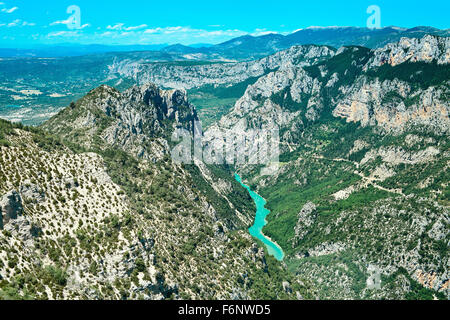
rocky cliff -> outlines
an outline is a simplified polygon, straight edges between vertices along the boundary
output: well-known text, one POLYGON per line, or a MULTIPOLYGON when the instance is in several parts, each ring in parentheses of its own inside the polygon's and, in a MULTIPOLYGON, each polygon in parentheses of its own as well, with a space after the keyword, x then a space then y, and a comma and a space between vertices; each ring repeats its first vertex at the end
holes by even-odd
POLYGON ((290 127, 285 134, 285 138, 296 138, 296 134, 305 122, 316 122, 321 117, 332 116, 345 118, 349 122, 357 122, 364 126, 368 125, 381 127, 387 131, 401 131, 410 126, 424 125, 443 133, 449 131, 448 77, 450 50, 450 38, 427 36, 421 39, 402 39, 399 43, 389 44, 382 49, 372 50, 359 47, 343 47, 324 61, 316 63, 311 66, 299 64, 292 61, 283 64, 279 69, 259 78, 256 83, 248 87, 244 95, 235 105, 231 112, 221 119, 217 126, 224 128, 234 128, 241 131, 247 128, 266 126, 290 127))
POLYGON ((89 148, 99 144, 122 149, 130 152, 136 156, 146 158, 162 156, 164 151, 159 144, 151 143, 151 140, 159 140, 160 144, 167 148, 167 142, 165 141, 174 129, 178 127, 192 131, 194 122, 198 119, 195 110, 188 102, 184 91, 174 90, 163 91, 152 84, 139 87, 134 87, 122 93, 111 87, 103 86, 93 90, 85 97, 73 104, 54 118, 45 123, 43 127, 72 141, 79 141, 82 146, 89 148), (84 137, 79 140, 80 136, 84 137))

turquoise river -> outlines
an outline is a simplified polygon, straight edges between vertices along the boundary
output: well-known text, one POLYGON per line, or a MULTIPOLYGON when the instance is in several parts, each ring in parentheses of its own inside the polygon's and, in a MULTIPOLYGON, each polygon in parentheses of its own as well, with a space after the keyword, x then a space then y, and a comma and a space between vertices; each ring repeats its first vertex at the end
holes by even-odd
POLYGON ((275 257, 278 261, 282 261, 284 257, 284 253, 281 247, 270 239, 270 238, 264 235, 262 231, 263 227, 267 224, 266 218, 271 212, 265 207, 266 203, 266 200, 256 193, 250 189, 251 188, 243 183, 241 177, 237 174, 235 174, 235 179, 245 188, 249 191, 250 195, 254 201, 256 206, 256 215, 255 219, 254 224, 249 230, 250 234, 254 237, 258 239, 263 242, 267 249, 269 254, 275 257))

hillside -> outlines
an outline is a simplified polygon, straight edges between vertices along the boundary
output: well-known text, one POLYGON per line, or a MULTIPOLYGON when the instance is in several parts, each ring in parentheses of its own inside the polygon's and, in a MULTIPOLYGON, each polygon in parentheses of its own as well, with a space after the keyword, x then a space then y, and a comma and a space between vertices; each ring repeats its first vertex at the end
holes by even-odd
POLYGON ((132 88, 123 93, 106 86, 99 87, 55 116, 40 128, 30 128, 1 121, 0 196, 0 298, 31 299, 270 299, 311 298, 313 291, 302 281, 297 281, 256 243, 247 232, 255 209, 249 195, 234 179, 228 169, 173 163, 169 153, 169 137, 175 127, 190 128, 196 117, 195 109, 190 105, 182 91, 163 91, 152 85, 132 88))

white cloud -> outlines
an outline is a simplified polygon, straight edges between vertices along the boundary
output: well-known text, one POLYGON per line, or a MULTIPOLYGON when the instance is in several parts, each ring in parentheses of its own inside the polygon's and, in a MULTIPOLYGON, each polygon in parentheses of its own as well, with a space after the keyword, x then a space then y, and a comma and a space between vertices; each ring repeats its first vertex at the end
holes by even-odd
POLYGON ((100 36, 105 37, 111 36, 115 34, 116 33, 109 31, 108 31, 101 33, 100 36))
POLYGON ((122 29, 125 24, 123 23, 118 23, 113 26, 109 25, 107 27, 108 30, 122 30, 122 29))
POLYGON ((134 31, 143 29, 148 27, 148 25, 146 24, 141 24, 141 25, 125 27, 125 23, 117 23, 114 25, 108 25, 107 28, 109 30, 115 30, 119 31, 121 30, 130 31, 134 31))
POLYGON ((252 33, 250 34, 253 36, 261 36, 271 34, 276 34, 279 32, 273 31, 269 31, 266 29, 254 29, 256 30, 252 33))
POLYGON ((2 12, 9 14, 13 13, 14 12, 20 8, 17 7, 13 7, 9 9, 5 8, 1 9, 1 13, 2 12))
POLYGON ((148 25, 144 24, 138 26, 134 26, 126 27, 125 30, 128 31, 133 31, 143 29, 148 27, 148 25))
POLYGON ((21 19, 17 19, 9 23, 5 24, 0 24, 0 28, 1 26, 14 27, 19 27, 30 26, 34 26, 37 24, 29 22, 20 20, 21 19))
MULTIPOLYGON (((128 26, 124 23, 117 23, 106 27, 107 31, 102 33, 96 33, 93 37, 98 38, 100 37, 103 41, 107 41, 111 42, 116 40, 125 41, 129 43, 137 42, 142 43, 182 43, 187 44, 202 41, 212 42, 216 43, 229 40, 229 39, 249 34, 251 35, 258 36, 275 33, 277 32, 264 29, 257 29, 252 32, 248 32, 237 29, 212 29, 212 30, 192 28, 188 26, 175 26, 148 28, 148 25, 144 24, 133 26, 128 26)), ((216 28, 223 27, 222 25, 211 25, 210 28, 216 28)))
POLYGON ((47 35, 49 38, 58 37, 75 37, 79 36, 79 33, 76 31, 60 31, 58 32, 52 32, 47 35))
POLYGON ((35 23, 31 23, 29 22, 23 21, 22 25, 25 26, 36 26, 36 24, 35 23))
MULTIPOLYGON (((170 44, 181 43, 187 45, 200 42, 217 43, 227 41, 233 38, 245 35, 261 35, 274 32, 263 29, 257 29, 251 32, 235 29, 210 29, 194 28, 187 26, 173 26, 149 28, 146 24, 132 26, 128 26, 124 23, 117 23, 103 28, 98 28, 92 33, 84 33, 79 30, 56 32, 51 33, 46 36, 54 41, 59 41, 65 38, 69 40, 74 38, 81 43, 90 44, 94 43, 113 44, 158 44, 165 43, 170 44)), ((83 29, 89 26, 82 26, 83 29)))
MULTIPOLYGON (((64 20, 56 21, 51 23, 50 26, 63 25, 68 25, 73 23, 71 22, 73 22, 71 18, 66 19, 68 20, 64 20)), ((91 24, 87 23, 83 25, 82 25, 78 28, 79 30, 87 28, 91 26, 91 24)))
MULTIPOLYGON (((173 26, 169 27, 165 27, 149 28, 133 34, 134 40, 141 44, 156 43, 167 43, 171 44, 176 43, 181 43, 187 45, 200 42, 217 43, 223 42, 235 37, 243 36, 250 33, 237 29, 213 30, 191 28, 187 26, 173 26)), ((114 36, 117 38, 122 37, 119 35, 114 36)))
POLYGON ((66 19, 68 20, 64 20, 56 21, 51 23, 50 26, 61 25, 67 25, 71 23, 72 23, 72 19, 70 18, 66 19))
POLYGON ((18 19, 14 20, 14 21, 7 24, 8 27, 14 27, 19 25, 21 21, 20 19, 18 19))
POLYGON ((307 30, 322 29, 334 29, 347 28, 349 27, 343 26, 310 26, 306 28, 307 30))
POLYGON ((164 35, 181 34, 187 34, 193 36, 199 36, 203 37, 212 36, 232 36, 237 35, 248 34, 245 32, 237 29, 231 30, 217 30, 211 31, 203 29, 195 29, 188 27, 178 26, 173 27, 166 27, 162 28, 160 27, 151 29, 147 29, 142 33, 147 34, 160 34, 164 35))

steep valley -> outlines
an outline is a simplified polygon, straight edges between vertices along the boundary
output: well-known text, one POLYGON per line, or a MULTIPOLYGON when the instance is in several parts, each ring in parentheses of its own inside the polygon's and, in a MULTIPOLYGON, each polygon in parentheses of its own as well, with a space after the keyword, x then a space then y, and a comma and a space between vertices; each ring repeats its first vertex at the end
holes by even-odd
POLYGON ((131 89, 122 93, 104 85, 61 112, 38 129, 1 121, 1 208, 2 216, 0 238, 0 294, 1 298, 76 299, 256 299, 287 299, 299 296, 312 299, 312 292, 304 282, 299 282, 255 243, 247 232, 254 210, 250 197, 226 169, 176 164, 170 157, 167 136, 175 126, 191 127, 197 116, 181 90, 163 91, 152 85, 131 89))
MULTIPOLYGON (((315 45, 295 46, 255 61, 231 62, 171 62, 156 64, 129 58, 109 60, 108 71, 94 75, 96 87, 62 110, 55 108, 50 118, 37 128, 0 120, 0 299, 390 299, 449 299, 449 230, 450 38, 428 35, 421 38, 406 38, 372 49, 358 46, 332 47, 315 45), (184 129, 192 139, 198 119, 204 120, 203 142, 209 147, 224 152, 222 131, 248 138, 250 130, 279 130, 281 154, 273 175, 262 175, 261 165, 242 163, 212 165, 198 161, 183 165, 171 158, 174 131, 184 129), (248 191, 234 177, 238 172, 241 182, 267 201, 267 224, 261 231, 281 247, 285 258, 277 260, 247 231, 254 222, 256 207, 248 191)), ((252 144, 235 151, 252 155, 252 144)))

